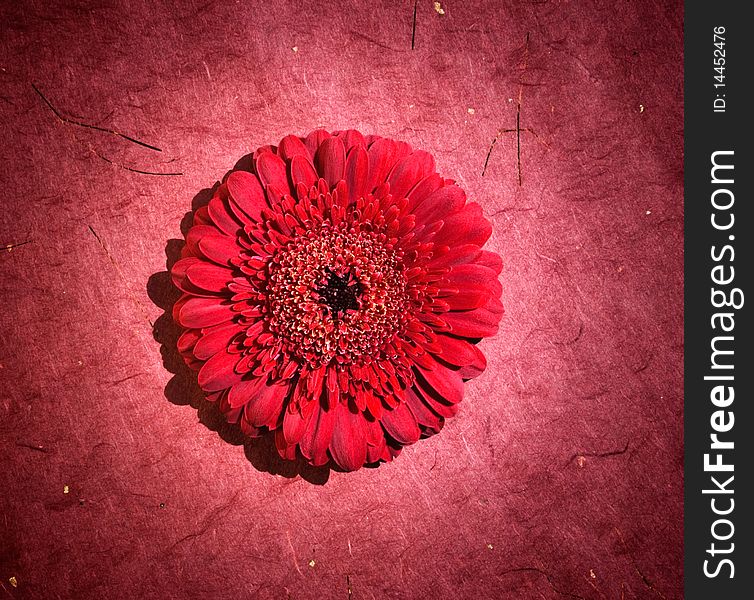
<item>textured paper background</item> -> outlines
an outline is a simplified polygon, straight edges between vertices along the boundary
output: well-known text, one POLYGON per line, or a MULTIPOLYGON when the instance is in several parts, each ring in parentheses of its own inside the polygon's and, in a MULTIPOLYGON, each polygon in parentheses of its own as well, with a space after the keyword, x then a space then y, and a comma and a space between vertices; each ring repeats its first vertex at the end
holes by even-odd
POLYGON ((680 598, 682 585, 682 4, 661 2, 443 2, 443 16, 426 0, 417 3, 414 51, 411 47, 414 2, 113 2, 3 2, 0 9, 0 103, 3 198, 0 225, 0 251, 1 498, 0 503, 0 596, 16 598, 596 598, 680 598), (246 446, 200 398, 174 353, 175 330, 163 314, 174 298, 164 274, 168 255, 176 255, 184 214, 243 154, 292 132, 305 133, 316 126, 359 129, 405 140, 435 154, 441 172, 464 186, 495 226, 490 246, 504 256, 504 319, 499 337, 483 342, 490 370, 469 385, 462 411, 440 435, 408 448, 395 463, 350 474, 285 467, 261 445, 246 446), (125 133, 163 149, 152 151, 113 135, 61 122, 35 92, 33 83, 65 117, 125 133), (124 168, 184 174, 162 177, 135 173, 124 168), (520 114, 520 186, 515 127, 520 114))

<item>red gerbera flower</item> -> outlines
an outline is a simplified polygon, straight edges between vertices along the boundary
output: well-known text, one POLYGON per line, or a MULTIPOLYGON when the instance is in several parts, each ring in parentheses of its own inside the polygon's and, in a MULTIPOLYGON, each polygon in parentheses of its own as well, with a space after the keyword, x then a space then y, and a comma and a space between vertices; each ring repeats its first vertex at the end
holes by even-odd
POLYGON ((492 232, 477 203, 467 203, 464 190, 436 173, 432 156, 405 143, 349 131, 331 134, 318 129, 304 138, 286 136, 277 147, 265 146, 254 153, 254 172, 236 170, 229 175, 206 207, 197 210, 181 258, 172 269, 173 282, 184 292, 174 308, 174 318, 185 330, 177 344, 188 365, 198 371, 198 384, 245 433, 253 437, 273 429, 280 456, 293 460, 297 448, 312 465, 324 465, 331 459, 344 470, 355 470, 368 463, 391 460, 406 445, 440 431, 446 418, 456 414, 466 379, 480 375, 487 363, 475 343, 496 333, 502 313, 499 255, 480 249, 492 232))

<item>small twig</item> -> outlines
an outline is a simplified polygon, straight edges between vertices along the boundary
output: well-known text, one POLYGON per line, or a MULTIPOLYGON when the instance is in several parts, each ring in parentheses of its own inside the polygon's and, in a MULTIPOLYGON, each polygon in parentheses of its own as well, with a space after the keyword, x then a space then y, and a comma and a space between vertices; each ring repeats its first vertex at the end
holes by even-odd
MULTIPOLYGON (((485 175, 490 158, 495 145, 502 134, 516 132, 517 154, 517 164, 518 186, 522 186, 521 144, 521 132, 526 131, 532 133, 539 141, 539 138, 535 132, 528 128, 521 129, 521 109, 523 90, 523 83, 519 83, 519 89, 516 114, 516 125, 515 129, 509 129, 499 130, 492 142, 487 153, 481 175, 485 175)), ((522 73, 528 68, 529 47, 530 33, 527 31, 524 48, 524 55, 521 67, 522 73)))
POLYGON ((623 448, 609 451, 605 452, 591 452, 577 453, 572 456, 569 461, 569 464, 573 462, 580 457, 603 458, 621 455, 625 454, 629 448, 629 442, 627 442, 623 448))
POLYGON ((5 586, 3 582, 1 581, 0 580, 0 585, 1 585, 3 589, 10 598, 13 599, 15 598, 5 586))
POLYGON ((50 453, 51 450, 41 445, 28 443, 29 442, 17 441, 15 446, 25 448, 44 453, 50 453))
POLYGON ((411 49, 414 50, 415 46, 416 23, 417 17, 417 8, 418 0, 415 0, 413 10, 412 32, 411 43, 411 49))
MULTIPOLYGON (((32 87, 34 90, 53 113, 62 123, 111 134, 141 146, 159 152, 163 152, 160 148, 146 143, 120 132, 110 129, 86 123, 63 116, 32 82, 32 87)), ((127 166, 117 162, 107 157, 95 150, 91 143, 85 142, 77 137, 75 133, 72 133, 74 139, 83 144, 85 144, 90 152, 107 163, 127 171, 140 174, 158 176, 182 176, 183 172, 158 172, 139 169, 127 166)))
POLYGON ((535 567, 521 567, 517 568, 512 568, 502 572, 498 575, 502 576, 513 573, 535 573, 544 576, 547 582, 554 591, 559 594, 565 596, 577 599, 578 600, 586 600, 584 597, 576 594, 559 589, 555 584, 553 576, 539 568, 535 567))
MULTIPOLYGON (((91 225, 87 224, 88 229, 94 237, 103 250, 106 256, 113 266, 118 276, 119 276, 127 290, 129 289, 128 282, 123 273, 118 263, 109 251, 99 234, 95 231, 91 225)), ((146 309, 139 299, 135 296, 131 295, 131 298, 135 305, 140 309, 148 323, 150 324, 150 327, 154 328, 154 322, 149 317, 146 309)))
POLYGON ((495 145, 503 133, 510 133, 516 130, 512 129, 502 129, 497 132, 495 137, 492 141, 487 154, 486 157, 481 175, 481 177, 485 175, 492 152, 495 145))
MULTIPOLYGON (((532 134, 548 151, 550 148, 549 144, 540 138, 534 130, 530 128, 522 128, 518 127, 515 129, 502 129, 498 131, 490 146, 484 163, 483 170, 481 175, 484 176, 492 153, 493 148, 502 135, 502 134, 516 132, 519 139, 519 151, 520 149, 520 133, 523 132, 532 134)), ((517 116, 517 125, 520 125, 520 121, 518 117, 520 113, 517 116)), ((519 161, 520 159, 520 153, 519 155, 519 161)))
POLYGON ((143 373, 138 373, 131 375, 115 381, 111 382, 112 386, 120 384, 135 378, 139 376, 143 375, 143 373))
POLYGON ((429 470, 430 471, 434 470, 435 466, 436 467, 438 460, 438 454, 439 453, 435 452, 434 461, 432 465, 429 470))
POLYGON ((485 175, 491 155, 494 147, 500 135, 496 135, 493 139, 486 156, 483 168, 481 175, 482 177, 485 175))
POLYGON ((114 262, 103 242, 102 240, 96 232, 91 226, 92 225, 87 225, 87 226, 89 230, 93 235, 101 246, 102 246, 106 253, 109 259, 113 262, 114 262))
POLYGON ((12 249, 20 247, 28 244, 33 242, 33 240, 26 240, 26 241, 15 243, 11 243, 2 245, 2 249, 9 251, 13 250, 12 249))
MULTIPOLYGON (((517 109, 516 120, 517 144, 517 160, 518 178, 519 188, 522 184, 521 161, 520 118, 523 90, 523 82, 520 81, 517 109)), ((528 67, 530 34, 528 31, 526 35, 524 54, 522 73, 526 72, 528 67)))
POLYGON ((143 170, 130 167, 111 160, 95 150, 89 144, 89 148, 91 152, 101 159, 110 164, 130 172, 147 175, 160 176, 182 176, 183 172, 156 172, 143 170))
POLYGON ((619 529, 614 529, 620 540, 626 553, 627 553, 630 558, 636 572, 640 577, 645 586, 652 591, 663 600, 666 598, 660 591, 655 588, 653 584, 644 574, 639 567, 635 557, 632 552, 630 552, 623 536, 619 529))
POLYGON ((521 163, 521 145, 520 112, 520 102, 517 107, 516 122, 517 151, 517 157, 518 179, 519 186, 523 185, 522 184, 521 163))
MULTIPOLYGON (((529 52, 530 32, 527 32, 525 40, 524 51, 524 55, 522 63, 522 76, 524 72, 525 73, 528 67, 529 52)), ((519 79, 519 84, 518 105, 522 104, 523 86, 523 82, 519 79)))
POLYGON ((62 115, 43 94, 33 82, 31 85, 34 90, 53 113, 60 121, 64 123, 102 132, 117 136, 136 144, 154 151, 163 152, 160 148, 144 142, 130 136, 114 130, 86 123, 69 118, 62 115))
POLYGON ((404 52, 404 50, 394 48, 360 32, 356 31, 353 31, 349 34, 352 36, 361 39, 377 46, 394 52, 404 52))
MULTIPOLYGON (((553 340, 550 343, 557 346, 569 346, 575 344, 582 336, 584 332, 584 324, 582 320, 579 324, 578 330, 574 337, 565 341, 557 341, 553 340)), ((557 261, 549 257, 542 255, 537 252, 537 255, 542 257, 553 262, 557 263, 557 261)))

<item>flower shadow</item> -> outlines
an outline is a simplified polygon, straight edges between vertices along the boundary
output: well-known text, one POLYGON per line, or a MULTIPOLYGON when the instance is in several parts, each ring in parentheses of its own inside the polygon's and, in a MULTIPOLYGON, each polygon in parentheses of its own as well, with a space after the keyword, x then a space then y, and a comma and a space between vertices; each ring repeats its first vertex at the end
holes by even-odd
MULTIPOLYGON (((187 367, 177 349, 177 342, 182 330, 172 319, 173 306, 180 296, 180 291, 173 285, 169 271, 178 259, 186 241, 179 239, 169 239, 166 245, 166 270, 151 274, 147 284, 147 290, 150 300, 165 312, 154 322, 153 337, 159 343, 164 368, 174 375, 165 387, 164 393, 167 400, 176 406, 190 406, 197 411, 199 422, 228 443, 235 446, 243 445, 246 458, 259 471, 290 478, 300 477, 307 482, 317 485, 323 485, 329 480, 330 466, 312 467, 299 455, 295 461, 286 461, 280 457, 275 446, 273 435, 269 433, 258 438, 249 438, 242 433, 238 424, 228 423, 216 404, 208 401, 198 385, 196 373, 187 367)), ((181 232, 185 235, 191 225, 195 211, 208 203, 218 185, 211 188, 203 189, 193 198, 191 211, 186 213, 181 222, 181 232)), ((243 157, 235 168, 242 168, 247 157, 243 157)))

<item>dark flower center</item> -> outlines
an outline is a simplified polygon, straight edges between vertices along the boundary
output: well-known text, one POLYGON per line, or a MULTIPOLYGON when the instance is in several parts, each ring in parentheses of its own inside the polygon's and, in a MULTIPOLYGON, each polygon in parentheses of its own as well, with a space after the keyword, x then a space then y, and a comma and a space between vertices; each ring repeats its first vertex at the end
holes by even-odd
POLYGON ((326 268, 327 279, 322 286, 315 289, 318 302, 328 308, 333 318, 337 319, 348 310, 358 310, 360 307, 360 299, 362 292, 361 285, 350 270, 341 275, 334 271, 326 268))

